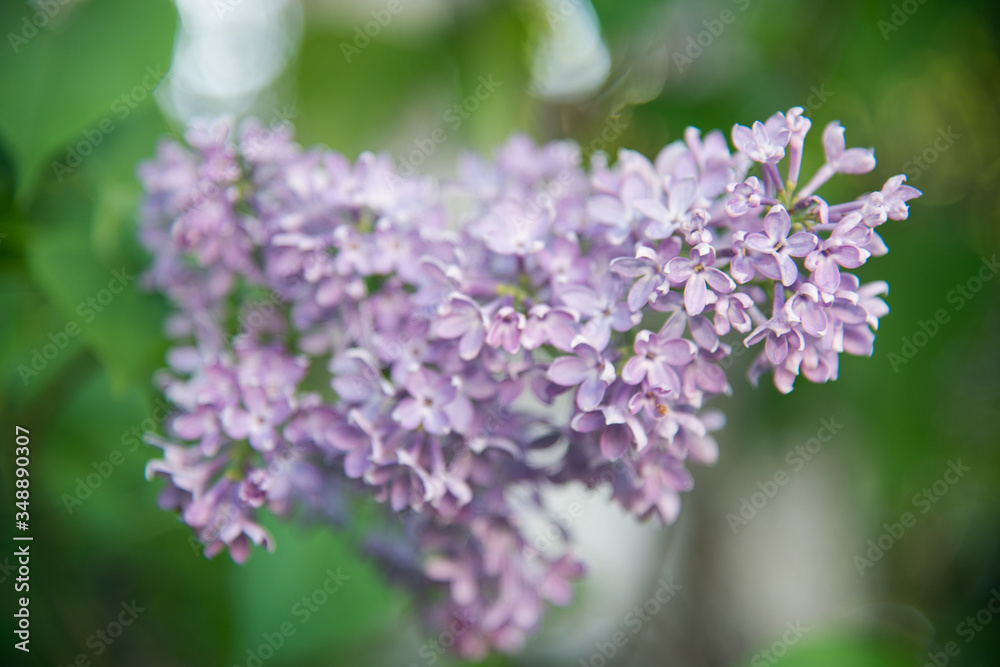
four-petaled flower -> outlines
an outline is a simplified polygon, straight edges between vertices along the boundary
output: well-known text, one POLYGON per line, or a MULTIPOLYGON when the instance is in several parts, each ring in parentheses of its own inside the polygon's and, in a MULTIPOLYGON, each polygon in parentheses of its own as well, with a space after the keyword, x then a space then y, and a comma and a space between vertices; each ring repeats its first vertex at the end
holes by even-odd
POLYGON ((667 201, 666 206, 657 199, 642 199, 634 201, 634 207, 650 220, 644 232, 648 238, 657 240, 669 237, 678 229, 687 231, 697 224, 695 220, 700 218, 702 225, 707 217, 705 210, 695 206, 697 199, 697 182, 690 177, 672 183, 667 193, 667 201))
POLYGON ((665 270, 667 263, 678 255, 681 245, 679 238, 673 237, 661 242, 656 250, 642 245, 636 251, 635 257, 622 257, 614 259, 610 265, 612 272, 626 278, 637 278, 630 289, 627 299, 628 306, 633 311, 638 311, 648 303, 651 296, 669 291, 669 284, 665 270))
POLYGON ((851 213, 844 217, 836 226, 830 236, 821 243, 818 248, 807 255, 804 262, 807 269, 813 271, 812 280, 818 288, 827 293, 836 292, 840 282, 840 267, 854 269, 864 264, 871 254, 863 246, 867 244, 873 235, 872 231, 862 223, 863 219, 861 213, 851 213))
POLYGON ((510 354, 516 354, 521 348, 521 333, 526 323, 526 317, 510 306, 503 306, 497 312, 486 336, 485 342, 492 347, 501 347, 510 354))
POLYGON ((640 314, 631 310, 626 302, 617 301, 617 285, 611 281, 603 282, 603 289, 599 292, 586 285, 575 285, 561 292, 560 297, 564 304, 582 316, 587 320, 581 328, 580 335, 597 350, 602 351, 608 346, 613 331, 627 331, 636 325, 641 318, 640 314))
POLYGON ((725 207, 725 211, 730 217, 737 218, 763 205, 773 205, 777 202, 772 198, 768 197, 759 179, 752 175, 744 181, 731 183, 727 186, 727 190, 730 194, 725 207))
POLYGON ((761 325, 745 339, 744 344, 749 347, 765 339, 765 353, 768 360, 775 365, 781 364, 788 355, 790 349, 801 351, 805 348, 805 339, 798 329, 798 319, 790 319, 784 308, 784 289, 779 284, 775 289, 772 317, 768 321, 761 325))
POLYGON ((479 305, 467 296, 460 294, 453 294, 441 309, 440 316, 433 321, 431 332, 434 336, 444 339, 452 339, 459 338, 459 354, 462 359, 470 360, 478 356, 485 338, 487 321, 479 305))
POLYGON ((784 206, 776 205, 766 215, 763 222, 764 232, 749 234, 745 240, 746 247, 763 255, 753 265, 766 276, 779 281, 787 287, 794 283, 799 274, 798 267, 793 258, 806 256, 817 245, 817 238, 814 234, 802 231, 789 236, 791 225, 790 217, 784 206))
POLYGON ((731 326, 741 333, 747 333, 752 328, 752 321, 746 311, 753 306, 753 299, 745 293, 734 293, 720 296, 715 304, 714 329, 717 335, 722 336, 728 334, 731 326))
POLYGON ((673 367, 682 367, 692 362, 697 352, 697 348, 691 341, 680 338, 671 338, 645 330, 638 332, 634 346, 635 355, 626 362, 622 372, 622 381, 634 385, 646 380, 651 386, 663 388, 675 396, 681 391, 680 379, 673 367))
POLYGON ((684 300, 686 312, 691 316, 700 314, 708 304, 715 301, 718 295, 732 292, 737 285, 727 274, 713 266, 716 260, 714 247, 706 243, 700 243, 692 248, 689 259, 678 257, 671 260, 666 267, 670 281, 678 284, 685 283, 684 300))
POLYGON ((606 388, 617 376, 611 363, 603 359, 598 351, 592 346, 586 343, 582 343, 575 346, 573 350, 575 356, 563 356, 554 360, 547 371, 547 378, 555 384, 567 387, 579 386, 576 396, 576 404, 579 409, 585 411, 593 411, 602 401, 606 388))
POLYGON ((400 402, 393 412, 393 419, 397 421, 404 427, 412 430, 421 425, 429 434, 441 434, 450 432, 451 426, 445 407, 456 398, 457 390, 450 378, 443 377, 422 367, 410 372, 405 383, 405 388, 409 395, 400 402))
POLYGON ((791 138, 791 133, 787 125, 784 115, 779 113, 769 118, 766 124, 759 121, 753 122, 752 129, 738 124, 734 126, 732 133, 733 142, 737 149, 741 151, 755 162, 775 164, 783 159, 785 155, 785 149, 791 138))

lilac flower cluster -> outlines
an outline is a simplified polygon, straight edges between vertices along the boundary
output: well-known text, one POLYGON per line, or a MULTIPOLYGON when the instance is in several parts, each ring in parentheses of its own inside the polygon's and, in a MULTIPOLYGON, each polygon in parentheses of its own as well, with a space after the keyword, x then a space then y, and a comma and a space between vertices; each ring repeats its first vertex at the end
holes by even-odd
POLYGON ((876 229, 889 219, 906 219, 908 200, 920 194, 896 175, 879 191, 833 206, 814 194, 832 175, 870 172, 876 163, 870 149, 847 149, 839 123, 823 132, 824 164, 803 188, 797 189, 809 120, 796 108, 749 127, 734 126, 732 153, 722 133, 691 129, 652 160, 623 149, 613 167, 598 153, 585 170, 577 145, 562 141, 540 146, 523 136, 512 137, 490 160, 467 154, 449 183, 398 174, 388 157, 364 153, 353 163, 332 150, 299 148, 287 127, 275 133, 249 121, 238 128, 226 120, 194 126, 183 144, 167 141, 139 171, 147 193, 141 216, 141 239, 154 258, 145 280, 176 306, 165 327, 174 344, 158 384, 177 408, 146 475, 166 478, 160 504, 179 513, 212 555, 226 548, 241 563, 252 545, 274 546, 258 519, 262 510, 343 521, 345 503, 369 495, 400 520, 373 534, 366 547, 391 578, 412 588, 431 625, 463 624, 454 648, 465 657, 518 649, 539 626, 546 603, 567 604, 583 567, 567 540, 543 551, 527 532, 526 518, 544 511, 543 490, 560 483, 610 487, 612 499, 639 518, 673 522, 692 480, 685 463, 714 463, 722 414, 705 406, 713 396, 731 392, 722 364, 733 350, 722 338, 739 331, 736 344, 764 346, 749 372, 752 380, 771 370, 778 389, 788 392, 799 373, 815 383, 836 379, 839 353, 870 355, 878 319, 887 312, 884 282, 863 285, 848 271, 887 251, 876 229))

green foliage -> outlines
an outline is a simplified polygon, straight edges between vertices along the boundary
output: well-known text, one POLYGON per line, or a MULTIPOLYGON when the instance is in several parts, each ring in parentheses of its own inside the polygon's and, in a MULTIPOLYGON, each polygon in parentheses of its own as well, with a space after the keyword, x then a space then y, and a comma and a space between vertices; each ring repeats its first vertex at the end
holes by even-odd
POLYGON ((131 103, 132 90, 143 85, 149 68, 161 76, 168 69, 176 17, 172 4, 166 0, 153 0, 137 3, 126 0, 100 0, 91 2, 57 3, 64 7, 25 43, 13 43, 9 35, 24 36, 34 34, 23 22, 36 14, 32 6, 22 2, 3 3, 0 18, 6 36, 5 53, 0 62, 0 87, 6 100, 0 107, 0 133, 18 167, 18 193, 28 193, 51 161, 64 159, 66 148, 84 139, 83 131, 96 129, 104 118, 117 126, 126 122, 134 107, 131 103))

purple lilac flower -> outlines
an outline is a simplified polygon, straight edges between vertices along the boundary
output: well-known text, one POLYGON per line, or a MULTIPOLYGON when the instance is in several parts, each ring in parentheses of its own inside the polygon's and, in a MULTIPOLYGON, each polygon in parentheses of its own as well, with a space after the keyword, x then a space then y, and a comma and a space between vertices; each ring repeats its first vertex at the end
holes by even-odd
POLYGON ((791 139, 791 133, 782 114, 778 114, 764 123, 756 121, 751 128, 736 124, 733 129, 733 142, 737 149, 744 153, 754 162, 775 164, 785 157, 785 148, 791 139))
POLYGON ((559 297, 565 306, 582 316, 586 321, 580 328, 580 336, 600 352, 608 346, 613 331, 629 331, 642 318, 630 309, 627 303, 617 301, 618 284, 605 281, 605 288, 599 291, 585 284, 574 285, 560 291, 559 297))
POLYGON ((671 260, 666 267, 671 282, 684 283, 684 304, 688 315, 694 316, 702 312, 708 304, 717 301, 720 294, 727 294, 735 289, 736 285, 732 278, 714 266, 716 259, 714 247, 707 243, 699 243, 692 248, 689 259, 679 257, 671 260))
POLYGON ((419 368, 408 375, 405 386, 409 396, 401 401, 393 412, 391 416, 409 431, 421 426, 429 433, 434 434, 447 433, 450 429, 450 423, 445 408, 456 396, 456 390, 450 379, 438 375, 424 368, 419 368))
POLYGON ((486 319, 479 305, 473 300, 461 294, 452 296, 447 304, 442 307, 441 316, 433 321, 433 335, 439 338, 448 339, 460 338, 459 348, 461 357, 467 360, 475 358, 479 353, 485 338, 487 323, 486 319))
POLYGON ((757 328, 744 342, 747 347, 757 344, 761 341, 765 341, 765 353, 768 359, 775 365, 781 364, 787 357, 790 349, 802 351, 805 345, 805 339, 799 329, 799 322, 797 317, 789 317, 784 308, 784 289, 776 285, 773 303, 774 310, 771 318, 757 328))
POLYGON ((823 135, 823 145, 826 159, 825 163, 799 194, 799 198, 805 198, 811 195, 834 175, 838 173, 851 174, 861 174, 870 172, 874 169, 876 164, 873 149, 856 148, 846 149, 845 131, 838 121, 833 121, 826 126, 823 135))
POLYGON ((724 336, 733 328, 742 333, 748 332, 752 326, 752 321, 747 311, 753 306, 753 300, 749 295, 742 293, 721 295, 715 303, 714 329, 718 336, 724 336))
POLYGON ((589 411, 597 407, 600 403, 608 386, 615 378, 614 368, 608 361, 602 358, 599 351, 587 343, 579 343, 573 350, 575 356, 560 357, 553 361, 547 372, 548 379, 554 383, 566 387, 579 386, 576 397, 576 405, 580 410, 589 411))
POLYGON ((855 212, 844 217, 834 228, 829 237, 822 242, 818 248, 807 255, 804 263, 806 268, 814 272, 812 278, 814 284, 826 293, 834 293, 840 282, 840 267, 853 269, 861 266, 871 254, 863 247, 868 244, 872 231, 862 224, 862 216, 855 212))
POLYGON ((731 195, 726 202, 725 213, 731 217, 736 218, 744 215, 750 211, 765 205, 770 206, 777 204, 776 200, 767 196, 760 180, 756 176, 751 176, 741 183, 731 183, 726 189, 731 195))
POLYGON ((528 489, 532 512, 545 512, 542 489, 570 483, 610 486, 612 500, 639 519, 672 523, 693 483, 687 465, 715 463, 723 415, 709 404, 732 391, 725 373, 736 331, 748 347, 764 343, 748 374, 753 383, 768 372, 781 392, 791 391, 798 376, 821 383, 837 379, 840 354, 871 355, 888 285, 878 280, 863 286, 851 270, 888 250, 875 228, 908 217, 908 202, 920 195, 901 175, 853 201, 827 203, 816 191, 836 174, 860 174, 875 168, 872 150, 846 147, 843 128, 832 122, 823 133, 825 161, 803 189, 797 189, 810 122, 799 107, 732 130, 733 152, 722 132, 690 129, 651 159, 624 149, 613 165, 599 152, 586 170, 572 142, 538 144, 524 136, 512 137, 490 158, 465 154, 446 189, 417 174, 401 175, 387 156, 363 152, 354 163, 335 151, 297 146, 288 125, 265 136, 252 120, 237 129, 229 119, 193 126, 183 142, 164 142, 138 172, 145 189, 138 236, 153 258, 143 281, 174 305, 164 328, 173 345, 155 382, 175 407, 162 436, 147 436, 162 453, 147 465, 146 476, 164 480, 160 506, 178 512, 211 557, 224 550, 243 563, 254 546, 275 546, 259 521, 264 513, 344 524, 356 503, 374 502, 399 519, 397 529, 367 545, 389 580, 412 589, 431 633, 462 623, 452 650, 468 658, 518 650, 541 625, 546 605, 570 603, 573 582, 585 573, 568 533, 553 553, 540 554, 522 531, 524 506, 513 501, 513 489, 528 489), (568 442, 555 460, 539 466, 530 452, 568 442), (247 326, 255 307, 249 294, 267 294, 268 315, 247 326), (569 415, 554 407, 564 393, 569 415))
POLYGON ((651 386, 667 390, 668 394, 680 394, 680 381, 674 367, 682 367, 692 362, 697 348, 692 342, 681 338, 670 338, 644 330, 637 335, 634 350, 636 355, 628 360, 622 372, 622 378, 626 383, 634 385, 646 380, 651 386))
POLYGON ((798 267, 792 257, 805 257, 816 245, 817 239, 813 234, 806 232, 797 232, 789 236, 791 225, 789 214, 783 206, 775 205, 766 215, 763 222, 764 232, 749 234, 745 240, 745 246, 760 254, 754 257, 754 264, 759 271, 769 278, 780 280, 783 285, 790 286, 798 277, 798 267))
POLYGON ((811 128, 812 122, 803 115, 804 110, 801 106, 790 109, 786 116, 787 125, 790 132, 789 155, 789 163, 787 180, 789 187, 794 188, 798 181, 800 173, 805 138, 811 128))
POLYGON ((669 291, 669 283, 666 268, 670 260, 677 257, 681 244, 677 238, 663 240, 655 250, 645 245, 638 246, 635 257, 620 257, 612 260, 610 267, 613 272, 625 278, 637 278, 628 292, 627 303, 631 311, 639 311, 649 302, 650 298, 669 291))

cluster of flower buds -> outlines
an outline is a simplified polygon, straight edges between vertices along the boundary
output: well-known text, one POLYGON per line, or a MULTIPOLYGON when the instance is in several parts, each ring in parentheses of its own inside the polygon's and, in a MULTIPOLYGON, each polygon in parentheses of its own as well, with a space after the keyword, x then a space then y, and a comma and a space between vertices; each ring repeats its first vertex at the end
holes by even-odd
POLYGON ((173 345, 157 383, 176 408, 163 437, 149 436, 164 454, 148 464, 147 475, 165 478, 162 507, 177 510, 212 556, 225 548, 241 563, 253 545, 274 546, 259 513, 343 522, 350 505, 370 496, 400 522, 378 521, 364 547, 392 580, 411 588, 431 626, 461 626, 453 647, 464 656, 516 650, 539 628, 546 603, 567 604, 583 567, 566 532, 557 542, 536 539, 526 526, 545 514, 546 488, 573 483, 609 489, 612 500, 639 518, 673 522, 692 480, 685 463, 713 464, 723 416, 706 402, 731 390, 724 372, 736 346, 763 346, 749 370, 753 382, 769 371, 783 393, 800 373, 816 383, 837 378, 839 354, 871 355, 877 319, 886 313, 884 282, 862 285, 849 271, 887 250, 876 230, 883 222, 907 218, 906 201, 921 194, 898 177, 853 201, 832 205, 814 193, 835 173, 864 174, 876 166, 872 150, 846 147, 842 127, 832 122, 823 132, 824 163, 803 188, 798 188, 804 141, 812 123, 796 108, 732 132, 734 153, 722 133, 689 129, 652 160, 624 149, 613 166, 597 153, 586 168, 571 141, 538 146, 525 136, 512 137, 489 159, 465 154, 450 182, 399 174, 388 157, 364 152, 354 163, 334 151, 295 145, 289 129, 219 121, 193 126, 181 142, 166 141, 139 172, 146 191, 139 236, 154 258, 145 280, 175 306, 165 327, 173 345))

